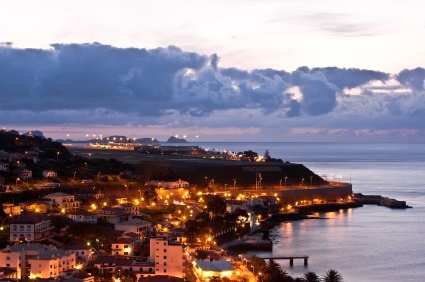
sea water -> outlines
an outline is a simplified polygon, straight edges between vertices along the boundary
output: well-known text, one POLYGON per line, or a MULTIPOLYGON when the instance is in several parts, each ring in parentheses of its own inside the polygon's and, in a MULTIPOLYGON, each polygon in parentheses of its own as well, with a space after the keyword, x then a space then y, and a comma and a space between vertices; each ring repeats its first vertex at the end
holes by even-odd
MULTIPOLYGON (((392 209, 380 206, 369 205, 359 208, 329 213, 316 214, 316 216, 327 219, 314 219, 283 223, 272 231, 274 235, 273 256, 309 255, 308 266, 304 266, 302 260, 295 260, 292 268, 287 261, 278 261, 284 270, 294 277, 299 277, 308 271, 314 271, 321 277, 327 269, 335 269, 341 273, 345 281, 362 281, 366 282, 385 281, 425 281, 425 144, 389 143, 199 143, 206 149, 238 151, 252 150, 263 156, 267 149, 272 158, 277 158, 294 163, 301 163, 317 174, 324 175, 333 180, 353 183, 353 193, 375 194, 406 201, 413 209, 392 209)), ((259 253, 258 255, 267 256, 271 253, 259 253)), ((263 179, 264 184, 268 180, 263 179)))

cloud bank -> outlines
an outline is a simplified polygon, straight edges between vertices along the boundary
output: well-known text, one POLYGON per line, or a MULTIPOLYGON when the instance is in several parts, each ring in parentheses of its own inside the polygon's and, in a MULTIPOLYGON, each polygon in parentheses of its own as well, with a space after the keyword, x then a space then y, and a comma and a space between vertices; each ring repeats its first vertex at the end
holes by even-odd
POLYGON ((318 132, 353 134, 363 134, 364 130, 382 130, 390 132, 409 129, 414 134, 423 134, 423 125, 425 110, 424 87, 425 69, 404 70, 397 74, 361 69, 328 67, 316 68, 301 67, 292 72, 270 69, 243 70, 235 68, 220 68, 217 54, 210 56, 184 51, 174 46, 153 49, 119 48, 98 43, 86 44, 53 44, 50 49, 19 49, 8 43, 0 45, 0 110, 1 122, 5 125, 47 125, 58 126, 74 124, 139 128, 159 127, 163 128, 184 127, 199 131, 201 127, 221 131, 225 128, 253 129, 248 131, 254 134, 269 132, 295 132, 297 128, 322 128, 318 132))

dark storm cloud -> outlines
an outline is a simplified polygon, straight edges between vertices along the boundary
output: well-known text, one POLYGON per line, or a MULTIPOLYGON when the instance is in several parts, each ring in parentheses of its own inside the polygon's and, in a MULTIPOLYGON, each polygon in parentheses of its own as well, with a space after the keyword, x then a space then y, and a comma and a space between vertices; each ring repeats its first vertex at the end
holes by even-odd
MULTIPOLYGON (((3 112, 20 110, 36 114, 26 116, 34 118, 42 111, 44 120, 50 113, 67 112, 59 118, 50 121, 61 123, 64 119, 69 120, 81 113, 90 120, 90 111, 95 112, 96 119, 110 116, 123 118, 126 114, 134 116, 145 117, 189 116, 202 117, 213 116, 215 112, 230 110, 257 110, 265 117, 275 113, 280 117, 317 116, 332 112, 337 104, 337 97, 346 88, 354 88, 376 80, 385 80, 389 78, 388 74, 369 70, 330 68, 311 68, 303 67, 291 73, 272 69, 260 69, 249 71, 232 68, 222 68, 218 66, 219 58, 216 54, 208 56, 183 51, 176 47, 151 49, 121 48, 94 43, 92 44, 53 44, 49 50, 29 49, 17 49, 5 44, 0 45, 0 95, 3 101, 0 106, 3 112), (301 97, 297 97, 290 89, 296 85, 299 89, 301 97)), ((401 83, 412 84, 419 75, 400 75, 401 83)), ((80 122, 81 117, 75 118, 80 122)))

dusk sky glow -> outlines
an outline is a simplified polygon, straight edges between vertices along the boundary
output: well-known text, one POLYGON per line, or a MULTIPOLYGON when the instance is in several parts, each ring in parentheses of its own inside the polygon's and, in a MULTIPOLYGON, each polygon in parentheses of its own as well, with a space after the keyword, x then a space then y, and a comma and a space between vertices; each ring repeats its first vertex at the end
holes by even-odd
POLYGON ((15 129, 22 133, 39 129, 46 137, 84 140, 86 135, 126 135, 131 138, 152 137, 163 141, 174 135, 187 136, 187 140, 194 142, 199 134, 199 141, 280 141, 425 142, 425 55, 425 18, 423 14, 423 1, 413 0, 342 1, 338 0, 286 0, 128 1, 91 0, 33 1, 2 1, 0 23, 0 128, 15 129))

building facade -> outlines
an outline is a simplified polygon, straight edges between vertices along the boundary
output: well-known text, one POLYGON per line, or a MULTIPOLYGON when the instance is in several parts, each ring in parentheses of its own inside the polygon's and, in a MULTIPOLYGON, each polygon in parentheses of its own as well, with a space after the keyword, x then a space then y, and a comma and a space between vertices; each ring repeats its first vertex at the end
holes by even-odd
POLYGON ((150 238, 150 255, 149 260, 155 262, 155 275, 168 275, 183 278, 183 257, 184 253, 183 251, 183 247, 182 243, 169 241, 163 238, 150 238))
POLYGON ((64 271, 75 268, 76 260, 75 255, 66 251, 60 250, 54 247, 38 244, 16 244, 18 245, 9 246, 0 251, 0 265, 2 265, 16 269, 18 278, 25 279, 29 278, 33 279, 38 277, 41 278, 57 278, 64 271))
POLYGON ((50 218, 46 216, 36 213, 29 212, 25 212, 20 215, 14 219, 10 222, 9 234, 9 238, 11 242, 15 242, 19 240, 24 240, 28 242, 40 241, 49 237, 52 229, 51 222, 50 218))

